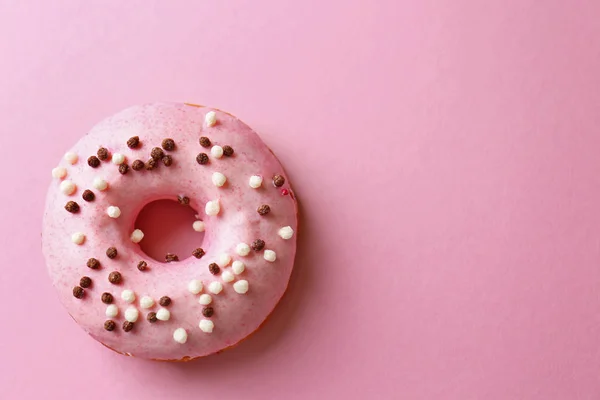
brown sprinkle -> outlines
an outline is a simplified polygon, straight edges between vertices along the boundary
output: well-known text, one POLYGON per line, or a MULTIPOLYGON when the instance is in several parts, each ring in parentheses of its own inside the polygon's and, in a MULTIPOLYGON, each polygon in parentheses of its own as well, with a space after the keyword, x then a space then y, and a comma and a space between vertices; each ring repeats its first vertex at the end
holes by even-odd
POLYGON ((182 205, 189 205, 190 201, 189 197, 185 196, 178 195, 178 202, 182 205))
POLYGON ((83 288, 79 286, 75 286, 73 289, 73 295, 75 298, 82 299, 84 296, 85 292, 83 288))
POLYGON ((129 169, 129 165, 128 165, 124 163, 122 164, 120 164, 118 169, 120 174, 124 175, 128 173, 129 169))
POLYGON ((264 204, 259 207, 258 207, 257 211, 262 217, 270 212, 270 206, 265 204, 264 204))
POLYGON ((204 137, 200 137, 199 142, 202 147, 207 148, 211 146, 211 142, 209 138, 202 136, 204 137))
POLYGON ((147 268, 147 263, 143 260, 139 262, 137 266, 137 269, 141 271, 145 271, 147 268))
POLYGON ((171 303, 171 298, 167 296, 164 296, 159 299, 159 304, 164 307, 166 307, 170 305, 171 303))
POLYGON ((132 169, 136 171, 142 170, 144 167, 144 162, 140 160, 135 160, 132 164, 132 169))
POLYGON ((134 325, 134 323, 129 321, 124 321, 123 326, 122 324, 123 331, 128 332, 129 332, 133 329, 134 325))
POLYGON ((208 163, 209 161, 208 155, 205 153, 199 153, 196 158, 197 163, 203 165, 208 163))
POLYGON ((155 312, 149 312, 147 315, 146 319, 151 323, 155 323, 157 321, 157 317, 155 312))
POLYGON ((106 148, 102 147, 97 151, 97 156, 99 160, 104 161, 108 159, 109 157, 109 152, 106 148))
POLYGON ((192 254, 195 258, 200 259, 204 254, 205 256, 205 251, 201 248, 196 248, 192 253, 192 254))
POLYGON ((170 262, 179 261, 179 259, 177 255, 172 253, 167 253, 165 256, 165 260, 167 263, 170 262))
POLYGON ((285 179, 283 176, 279 175, 275 175, 274 177, 273 175, 273 183, 275 187, 281 187, 285 183, 285 179))
POLYGON ((106 254, 108 258, 113 259, 117 257, 118 253, 116 248, 115 247, 111 247, 106 250, 106 254))
POLYGON ((90 156, 87 161, 88 165, 93 168, 97 168, 100 164, 100 160, 95 156, 90 156))
POLYGON ((77 213, 80 209, 79 205, 75 202, 74 201, 70 201, 66 203, 65 208, 68 212, 73 213, 77 213))
POLYGON ((216 263, 212 263, 208 266, 210 274, 216 275, 220 273, 220 268, 216 263))
POLYGON ((108 277, 109 282, 113 284, 117 284, 121 282, 122 278, 122 275, 118 272, 116 271, 114 271, 110 273, 108 277))
POLYGON ((114 298, 113 298, 112 294, 108 293, 109 292, 104 292, 101 297, 101 301, 106 304, 110 304, 112 303, 114 298))
POLYGON ((145 165, 145 169, 148 170, 152 170, 158 167, 158 161, 152 158, 150 159, 149 159, 145 165))
POLYGON ((80 280, 80 286, 83 288, 88 288, 91 286, 92 282, 91 278, 87 277, 88 276, 83 276, 80 280))
POLYGON ((87 267, 91 269, 97 269, 100 267, 100 263, 97 259, 93 258, 89 258, 87 262, 87 267))
POLYGON ((164 152, 161 148, 157 147, 154 147, 151 152, 151 157, 156 160, 158 160, 162 159, 163 156, 164 158, 164 152))
POLYGON ((258 251, 262 250, 265 246, 265 242, 264 241, 260 239, 256 239, 252 244, 251 247, 253 250, 258 251))
POLYGON ((226 145, 224 146, 223 147, 223 154, 228 157, 232 156, 234 152, 233 148, 231 146, 227 145, 226 145))
POLYGON ((139 146, 140 140, 139 141, 139 136, 136 136, 129 138, 127 142, 127 146, 132 149, 136 148, 139 146))
POLYGON ((111 320, 107 320, 104 324, 104 329, 108 331, 112 331, 114 330, 116 326, 115 322, 111 320))
POLYGON ((214 311, 213 307, 208 306, 208 307, 203 308, 202 312, 203 316, 208 317, 209 317, 213 316, 214 312, 214 311))
POLYGON ((90 190, 85 190, 82 195, 82 197, 85 201, 90 202, 94 200, 95 198, 95 194, 90 190))
POLYGON ((165 155, 162 159, 163 164, 168 167, 172 165, 173 161, 173 160, 172 156, 168 155, 165 155))
POLYGON ((174 150, 175 146, 175 144, 174 140, 170 138, 167 138, 163 140, 161 145, 164 150, 170 151, 174 150))

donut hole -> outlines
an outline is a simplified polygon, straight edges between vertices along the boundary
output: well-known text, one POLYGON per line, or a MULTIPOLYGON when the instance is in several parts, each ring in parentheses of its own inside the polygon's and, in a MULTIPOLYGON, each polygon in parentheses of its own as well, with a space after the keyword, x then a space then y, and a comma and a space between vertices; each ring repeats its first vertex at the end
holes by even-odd
POLYGON ((149 257, 158 262, 165 262, 166 253, 176 254, 181 261, 192 256, 193 250, 202 246, 205 232, 198 232, 193 229, 193 224, 196 219, 197 211, 193 208, 168 199, 154 201, 144 206, 138 215, 135 224, 135 228, 144 231, 144 237, 140 244, 141 250, 149 257))

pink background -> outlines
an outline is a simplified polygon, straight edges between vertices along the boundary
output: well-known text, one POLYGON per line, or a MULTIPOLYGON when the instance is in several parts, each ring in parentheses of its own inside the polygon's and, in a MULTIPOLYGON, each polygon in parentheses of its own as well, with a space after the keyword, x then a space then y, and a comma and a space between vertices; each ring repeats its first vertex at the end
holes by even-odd
POLYGON ((0 209, 2 257, 0 273, 0 398, 5 399, 437 399, 594 399, 600 398, 600 6, 597 1, 471 0, 138 1, 5 1, 0 2, 0 127, 2 156, 0 209), (55 297, 40 251, 41 218, 51 170, 63 152, 98 120, 129 105, 156 100, 198 102, 231 111, 256 129, 283 161, 302 204, 300 247, 291 288, 264 328, 236 349, 186 365, 155 363, 119 356, 98 345, 73 323, 55 297))

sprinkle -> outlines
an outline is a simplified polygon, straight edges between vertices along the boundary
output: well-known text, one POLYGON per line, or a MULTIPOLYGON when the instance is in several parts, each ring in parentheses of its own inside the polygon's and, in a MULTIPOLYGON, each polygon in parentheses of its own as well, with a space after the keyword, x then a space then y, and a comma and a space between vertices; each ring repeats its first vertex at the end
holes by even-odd
POLYGON ((83 288, 79 286, 75 286, 73 289, 73 295, 75 298, 82 299, 84 296, 85 292, 83 288))
POLYGON ((160 160, 164 156, 164 152, 161 148, 157 147, 154 147, 151 152, 151 157, 155 160, 160 160))
POLYGON ((88 288, 91 286, 92 282, 91 278, 87 277, 88 276, 83 276, 80 280, 80 286, 83 288, 88 288))
POLYGON ((116 305, 112 304, 111 304, 107 306, 105 312, 106 317, 110 318, 114 318, 118 315, 119 311, 118 307, 116 305))
POLYGON ((282 189, 281 191, 281 195, 284 196, 288 195, 289 193, 287 189, 282 189))
POLYGON ((61 179, 65 178, 67 174, 67 170, 63 167, 57 167, 52 169, 52 177, 55 178, 61 179))
POLYGON ((106 250, 106 254, 108 258, 113 259, 117 257, 118 253, 117 249, 115 247, 111 247, 106 250))
POLYGON ((91 190, 87 190, 87 189, 83 192, 82 197, 86 202, 90 202, 94 200, 95 199, 95 195, 91 190))
POLYGON ((154 312, 149 312, 147 315, 146 319, 151 323, 153 323, 157 321, 157 314, 154 312))
POLYGON ((161 145, 164 150, 171 151, 175 149, 175 144, 174 140, 170 138, 167 138, 163 140, 161 145))
POLYGON ((286 240, 291 239, 294 233, 293 229, 289 226, 287 226, 279 229, 278 234, 282 239, 286 240))
POLYGON ((240 243, 236 246, 235 250, 238 255, 242 256, 246 256, 248 255, 250 251, 250 247, 248 244, 244 243, 240 243))
POLYGON ((270 206, 265 204, 264 204, 257 209, 257 211, 259 214, 259 215, 263 216, 269 213, 270 211, 270 206))
POLYGON ((223 271, 222 275, 221 273, 221 278, 224 282, 228 283, 234 280, 235 279, 233 274, 231 272, 227 271, 223 271))
POLYGON ((244 280, 239 280, 233 284, 233 287, 236 293, 240 294, 244 294, 248 292, 249 286, 248 281, 244 280))
POLYGON ((115 322, 111 320, 107 320, 104 324, 104 329, 108 331, 112 331, 114 330, 116 326, 115 322))
POLYGON ((163 321, 168 321, 170 318, 170 312, 169 310, 164 308, 160 308, 157 312, 156 315, 157 319, 163 321))
POLYGON ((135 243, 139 243, 144 237, 144 233, 139 229, 135 229, 132 233, 130 237, 131 241, 135 243))
POLYGON ((214 275, 216 275, 220 273, 220 267, 215 263, 210 263, 208 267, 210 273, 214 275))
POLYGON ((205 153, 199 153, 196 157, 196 159, 197 163, 203 165, 208 163, 209 161, 208 155, 205 153))
POLYGON ((90 156, 87 161, 88 165, 93 168, 96 168, 101 165, 99 164, 101 163, 97 156, 90 156))
POLYGON ((143 296, 140 300, 140 306, 143 308, 151 308, 154 304, 154 300, 149 296, 143 296))
POLYGON ((206 203, 205 209, 205 213, 210 216, 215 216, 219 214, 220 210, 220 203, 218 199, 217 200, 213 200, 206 203))
POLYGON ((77 213, 80 209, 79 205, 75 202, 74 201, 71 201, 67 202, 64 208, 69 212, 72 213, 77 213))
POLYGON ((183 328, 177 328, 173 333, 173 339, 177 342, 181 344, 182 344, 186 343, 188 336, 187 331, 183 328))
POLYGON ((202 305, 207 305, 211 303, 212 301, 212 297, 208 294, 202 294, 199 299, 199 303, 202 305))
POLYGON ((211 142, 209 138, 207 137, 202 136, 201 138, 200 136, 199 142, 202 147, 207 148, 211 146, 211 142))
POLYGON ((108 182, 105 180, 99 177, 96 177, 93 181, 93 187, 98 190, 103 191, 107 189, 108 187, 108 182))
POLYGON ((228 157, 232 156, 234 152, 234 150, 231 146, 227 145, 223 146, 223 155, 224 155, 228 157))
POLYGON ((217 263, 218 265, 223 268, 227 266, 231 261, 231 257, 229 254, 225 253, 221 254, 220 253, 217 263))
POLYGON ((132 290, 126 289, 124 290, 123 290, 121 294, 121 298, 126 302, 128 303, 132 303, 134 302, 136 298, 135 294, 132 290))
POLYGON ((214 315, 214 308, 212 307, 204 307, 202 311, 203 316, 209 318, 214 315))
POLYGON ((269 249, 265 250, 263 256, 266 261, 273 262, 276 260, 276 253, 272 250, 267 250, 269 249))
POLYGON ((125 312, 125 319, 130 322, 135 322, 138 320, 139 316, 139 312, 137 308, 133 307, 129 307, 125 312))
POLYGON ((173 161, 173 160, 172 156, 168 155, 165 155, 162 159, 163 164, 168 167, 172 165, 173 161))
POLYGON ((285 182, 285 180, 283 176, 279 175, 274 175, 273 178, 273 185, 276 187, 282 187, 285 182))
POLYGON ((226 178, 222 173, 218 172, 214 172, 212 175, 212 182, 215 186, 220 187, 221 187, 225 184, 227 179, 226 178))
POLYGON ((210 333, 212 332, 214 328, 214 324, 211 320, 203 319, 202 319, 199 324, 199 328, 204 332, 206 333, 210 333))
POLYGON ((101 297, 101 301, 106 304, 110 304, 112 303, 114 298, 113 298, 112 294, 108 293, 109 292, 104 292, 101 297))
POLYGON ((132 169, 136 171, 138 171, 144 169, 144 162, 138 159, 134 161, 133 161, 132 165, 132 169))
POLYGON ((72 242, 78 245, 79 245, 83 244, 86 238, 86 237, 83 233, 79 232, 75 232, 77 233, 73 233, 71 237, 72 242))
POLYGON ((68 180, 65 180, 60 183, 60 189, 62 193, 66 195, 70 195, 74 193, 75 192, 77 187, 72 181, 68 180))
POLYGON ((107 212, 108 216, 112 218, 116 218, 120 217, 121 213, 121 211, 119 207, 115 206, 109 206, 107 210, 107 212))
POLYGON ((222 157, 224 152, 223 153, 223 148, 220 146, 216 145, 212 147, 210 151, 212 156, 218 159, 222 157))
POLYGON ((118 170, 120 174, 124 175, 128 173, 129 169, 129 165, 125 163, 124 163, 120 165, 119 166, 118 170))
POLYGON ((145 169, 148 170, 152 170, 157 168, 159 164, 158 163, 156 159, 150 158, 145 165, 145 169))
POLYGON ((255 175, 254 175, 250 177, 249 181, 249 185, 250 187, 255 189, 259 188, 262 184, 263 180, 261 176, 255 175))
POLYGON ((129 321, 125 321, 122 326, 124 331, 127 332, 131 331, 133 329, 134 325, 134 323, 129 321))
POLYGON ((245 266, 243 262, 235 260, 232 264, 232 269, 233 273, 237 275, 241 274, 245 270, 245 266))
POLYGON ((125 162, 125 157, 124 155, 119 153, 115 153, 112 157, 112 162, 117 165, 119 165, 125 162))
POLYGON ((179 261, 179 259, 177 255, 172 253, 167 253, 165 256, 165 262, 169 263, 170 262, 175 262, 179 261))
POLYGON ((98 160, 104 161, 108 159, 109 157, 109 152, 106 148, 102 147, 97 151, 98 160))
POLYGON ((138 147, 140 142, 139 137, 140 136, 136 136, 129 138, 127 142, 127 146, 131 149, 137 148, 138 147))
POLYGON ((203 289, 203 283, 199 280, 191 280, 188 284, 188 291, 192 293, 193 294, 199 294, 203 289))
POLYGON ((121 282, 122 278, 121 274, 119 272, 115 271, 114 271, 110 273, 108 277, 109 282, 113 284, 117 284, 121 282))
POLYGON ((205 122, 207 127, 211 127, 215 125, 217 121, 216 114, 214 111, 209 111, 205 116, 205 122))
POLYGON ((178 199, 179 204, 184 205, 189 205, 190 201, 189 197, 180 195, 179 194, 178 199))
POLYGON ((89 258, 87 262, 87 267, 91 269, 97 269, 100 267, 100 263, 97 259, 93 258, 89 258))
POLYGON ((205 229, 205 225, 203 221, 198 221, 200 220, 193 222, 193 227, 194 231, 199 232, 203 232, 205 229))
POLYGON ((140 271, 145 271, 147 268, 147 263, 143 260, 138 263, 137 268, 140 271))
POLYGON ((215 294, 219 294, 223 289, 223 287, 221 283, 217 281, 214 281, 210 283, 208 288, 210 292, 214 293, 215 294))
POLYGON ((166 307, 170 305, 172 301, 170 297, 166 296, 164 296, 159 299, 159 304, 164 307, 166 307))
POLYGON ((252 243, 251 248, 255 251, 259 251, 263 249, 265 245, 265 243, 264 241, 260 239, 257 239, 252 243))
POLYGON ((205 251, 201 248, 196 248, 192 253, 193 256, 198 259, 202 258, 205 254, 205 251))
POLYGON ((78 160, 78 155, 72 152, 67 152, 64 157, 64 158, 67 162, 71 164, 75 164, 78 160))

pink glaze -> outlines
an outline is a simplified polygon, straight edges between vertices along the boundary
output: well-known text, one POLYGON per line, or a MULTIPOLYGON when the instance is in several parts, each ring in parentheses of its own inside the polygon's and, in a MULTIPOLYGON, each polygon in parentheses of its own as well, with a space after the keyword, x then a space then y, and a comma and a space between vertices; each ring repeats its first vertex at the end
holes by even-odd
POLYGON ((180 360, 208 355, 235 344, 257 329, 274 308, 286 289, 293 265, 296 247, 296 235, 286 241, 277 235, 280 227, 289 226, 296 232, 296 203, 293 196, 281 196, 282 189, 290 190, 288 181, 280 188, 274 187, 271 177, 276 174, 285 175, 279 162, 254 131, 233 116, 217 110, 189 105, 160 103, 129 108, 99 123, 70 150, 80 157, 74 166, 61 159, 59 165, 68 169, 67 177, 77 185, 76 192, 68 197, 59 190, 61 179, 53 178, 48 194, 43 226, 43 250, 51 277, 62 302, 76 322, 93 337, 116 351, 138 357, 166 360, 180 360), (148 203, 161 198, 176 199, 178 195, 185 195, 206 225, 205 238, 201 246, 207 253, 199 260, 188 254, 178 254, 180 262, 166 263, 150 259, 130 238, 138 212, 148 203), (95 169, 88 166, 87 159, 103 146, 111 152, 124 154, 129 165, 136 159, 148 161, 152 147, 160 147, 164 138, 174 138, 176 149, 167 153, 173 156, 173 165, 167 168, 162 164, 155 170, 130 171, 121 176, 117 166, 108 160, 95 169), (233 289, 233 282, 225 283, 209 272, 208 266, 224 252, 245 263, 246 270, 235 278, 249 281, 249 292, 239 295, 233 289), (266 262, 261 251, 242 257, 236 254, 235 247, 240 242, 251 244, 256 238, 266 241, 265 249, 276 251, 276 262, 266 262), (198 298, 204 292, 212 295, 214 331, 206 334, 197 326, 203 317, 198 298), (166 295, 172 299, 170 320, 150 324, 145 314, 159 309, 158 299, 166 295), (208 136, 213 144, 233 146, 234 156, 216 159, 210 155, 210 150, 199 146, 199 136, 208 136), (123 332, 125 309, 133 305, 141 312, 132 332, 123 332), (120 314, 114 318, 105 317, 106 304, 101 301, 102 292, 111 292, 120 314), (72 292, 82 276, 89 276, 93 282, 82 299, 75 298, 72 292), (221 210, 217 216, 206 216, 205 202, 220 199, 221 210), (186 287, 192 279, 202 280, 205 289, 198 295, 190 293, 186 287), (188 331, 187 343, 181 344, 172 339, 174 331, 180 327, 188 331), (225 186, 218 188, 210 180, 216 170, 228 177, 225 186), (107 191, 94 190, 92 183, 96 176, 110 182, 107 191), (209 282, 220 280, 225 288, 219 295, 208 292, 209 282), (261 188, 253 189, 247 184, 251 175, 261 175, 264 179, 261 188), (123 289, 133 290, 137 298, 131 305, 120 298, 123 289), (116 285, 107 281, 110 271, 120 271, 124 281, 116 285), (205 114, 212 110, 217 114, 217 125, 205 127, 205 114), (118 206, 122 213, 118 219, 110 218, 105 211, 110 205, 118 206), (141 309, 140 298, 146 295, 156 300, 151 309, 141 309), (76 201, 82 209, 74 215, 63 208, 70 200, 76 201), (126 143, 131 136, 140 136, 141 147, 130 150, 126 143), (73 232, 83 232, 87 238, 81 246, 71 241, 73 232), (101 261, 101 268, 94 271, 85 265, 91 256, 101 261), (85 202, 81 196, 85 189, 93 190, 97 198, 92 202, 85 202), (207 153, 211 161, 200 166, 195 159, 199 152, 207 153), (267 203, 272 211, 264 216, 257 214, 257 207, 267 203), (118 249, 118 257, 110 260, 105 253, 111 245, 118 249), (107 319, 115 320, 117 327, 112 333, 103 328, 107 319), (136 266, 141 259, 148 262, 148 271, 140 272, 136 266))

